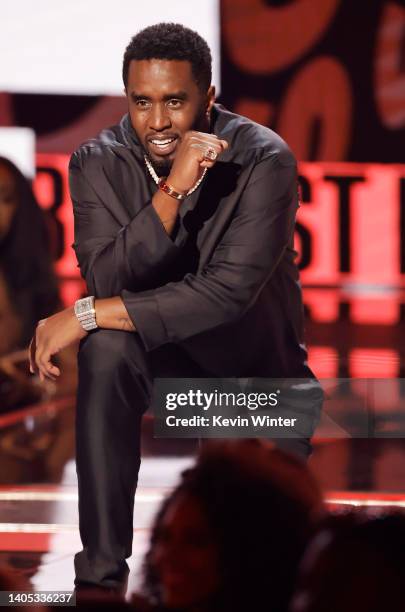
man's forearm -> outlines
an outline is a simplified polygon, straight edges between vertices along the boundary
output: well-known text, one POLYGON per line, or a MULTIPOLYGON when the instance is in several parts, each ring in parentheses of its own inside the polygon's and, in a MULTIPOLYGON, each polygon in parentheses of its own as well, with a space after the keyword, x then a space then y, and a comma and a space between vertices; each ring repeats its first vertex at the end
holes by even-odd
POLYGON ((132 321, 129 316, 125 306, 120 296, 113 297, 95 300, 94 304, 96 312, 96 320, 98 327, 106 329, 113 329, 127 331, 137 331, 132 321))
POLYGON ((175 223, 179 208, 180 202, 159 189, 154 195, 152 199, 152 204, 160 218, 161 221, 164 226, 166 231, 169 235, 172 233, 175 223))

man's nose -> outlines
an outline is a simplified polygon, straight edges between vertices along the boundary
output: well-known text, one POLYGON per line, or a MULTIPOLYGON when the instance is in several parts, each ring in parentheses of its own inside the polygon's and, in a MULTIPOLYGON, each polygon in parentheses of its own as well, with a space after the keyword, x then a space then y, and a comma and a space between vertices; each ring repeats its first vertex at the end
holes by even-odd
POLYGON ((154 130, 161 131, 171 126, 171 122, 169 114, 165 105, 158 104, 153 106, 149 118, 149 127, 154 130))

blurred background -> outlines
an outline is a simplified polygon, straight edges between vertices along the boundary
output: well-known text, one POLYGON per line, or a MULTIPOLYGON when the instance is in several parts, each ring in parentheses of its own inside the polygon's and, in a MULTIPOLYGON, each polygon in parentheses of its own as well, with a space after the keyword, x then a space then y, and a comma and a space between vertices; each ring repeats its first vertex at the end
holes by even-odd
MULTIPOLYGON (((16 0, 1 7, 0 70, 0 536, 1 560, 29 577, 38 588, 45 588, 52 576, 54 588, 69 588, 73 578, 72 554, 80 548, 77 525, 77 497, 74 458, 74 419, 77 346, 58 355, 63 374, 57 385, 29 376, 26 351, 37 321, 72 303, 86 293, 73 250, 73 219, 67 181, 67 166, 71 151, 105 127, 117 123, 127 110, 121 75, 122 55, 132 35, 145 26, 162 21, 178 21, 198 31, 209 42, 214 58, 214 79, 220 104, 277 131, 290 145, 299 161, 302 203, 297 217, 296 240, 306 312, 306 334, 311 366, 320 379, 381 379, 384 383, 366 414, 378 428, 378 436, 341 431, 333 437, 320 427, 310 463, 332 503, 404 505, 405 493, 405 381, 405 283, 405 8, 400 0, 368 0, 367 4, 345 0, 204 0, 200 2, 151 0, 146 4, 131 0, 72 0, 68 4, 49 0, 16 0)), ((136 543, 132 568, 139 561, 153 508, 193 456, 197 441, 154 439, 150 416, 144 419, 143 462, 135 512, 136 543)), ((342 396, 332 409, 334 421, 341 414, 355 422, 355 408, 342 396)))

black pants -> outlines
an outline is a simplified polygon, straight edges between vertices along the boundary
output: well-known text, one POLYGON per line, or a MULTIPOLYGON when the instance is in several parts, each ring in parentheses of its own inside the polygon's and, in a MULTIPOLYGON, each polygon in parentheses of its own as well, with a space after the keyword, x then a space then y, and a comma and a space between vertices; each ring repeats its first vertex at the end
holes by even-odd
MULTIPOLYGON (((75 585, 88 584, 112 588, 120 588, 127 583, 129 568, 126 560, 132 553, 134 500, 140 464, 140 433, 142 416, 149 406, 154 377, 213 377, 208 373, 203 371, 180 348, 170 344, 146 353, 138 333, 100 329, 87 335, 80 343, 78 358, 78 382, 76 424, 76 468, 78 480, 79 504, 79 526, 83 549, 74 556, 75 585)), ((277 446, 307 457, 312 450, 308 439, 275 439, 277 446)))

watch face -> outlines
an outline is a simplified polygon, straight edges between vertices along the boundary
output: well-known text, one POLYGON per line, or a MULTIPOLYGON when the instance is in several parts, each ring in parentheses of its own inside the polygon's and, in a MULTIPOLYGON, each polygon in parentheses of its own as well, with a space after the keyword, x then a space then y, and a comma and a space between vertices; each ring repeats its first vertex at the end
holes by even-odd
POLYGON ((87 310, 87 306, 82 302, 79 302, 77 305, 77 313, 80 314, 86 311, 87 310))
POLYGON ((90 311, 92 308, 92 301, 90 298, 86 298, 82 300, 79 300, 75 305, 75 310, 76 314, 80 315, 81 314, 90 311))

